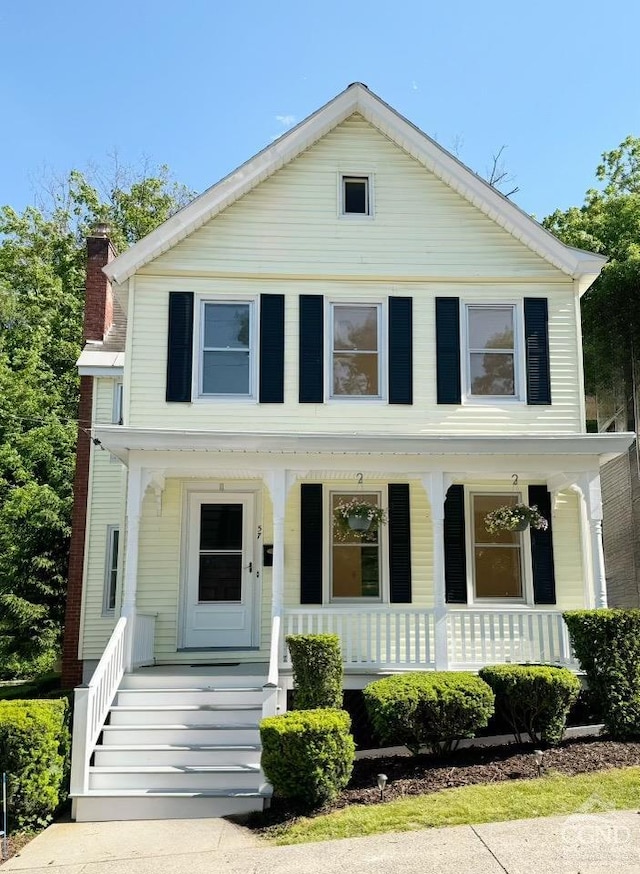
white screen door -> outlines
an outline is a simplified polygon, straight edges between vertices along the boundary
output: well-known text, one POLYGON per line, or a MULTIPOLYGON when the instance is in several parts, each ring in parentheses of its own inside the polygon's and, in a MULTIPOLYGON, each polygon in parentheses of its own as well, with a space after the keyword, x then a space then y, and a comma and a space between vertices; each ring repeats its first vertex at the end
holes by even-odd
POLYGON ((252 536, 254 495, 216 494, 190 494, 188 512, 188 546, 189 550, 183 646, 187 648, 248 647, 253 645, 253 617, 255 567, 252 536))

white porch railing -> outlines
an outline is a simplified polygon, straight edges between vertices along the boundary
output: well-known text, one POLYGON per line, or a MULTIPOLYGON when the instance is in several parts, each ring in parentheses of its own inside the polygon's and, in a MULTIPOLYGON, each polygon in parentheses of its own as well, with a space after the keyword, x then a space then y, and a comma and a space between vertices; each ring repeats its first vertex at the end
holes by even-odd
POLYGON ((263 687, 264 696, 263 701, 262 714, 263 718, 276 715, 278 710, 279 678, 279 663, 280 641, 281 619, 280 615, 275 615, 272 620, 271 638, 269 667, 267 681, 263 687))
MULTIPOLYGON (((373 666, 431 668, 435 666, 435 639, 434 614, 433 610, 409 608, 405 609, 373 608, 365 609, 356 606, 352 607, 303 608, 285 611, 285 635, 304 633, 335 633, 340 637, 344 664, 348 667, 369 667, 373 666)), ((283 640, 282 663, 289 666, 289 653, 283 640)))
POLYGON ((86 794, 88 787, 89 760, 111 705, 126 669, 129 627, 127 618, 122 617, 118 621, 97 667, 88 685, 75 688, 74 706, 71 777, 71 796, 86 794))
POLYGON ((488 664, 503 663, 542 663, 578 667, 572 653, 567 627, 560 612, 536 610, 511 611, 487 609, 471 610, 450 610, 447 615, 447 644, 449 667, 453 669, 478 668, 488 664))
POLYGON ((290 662, 284 638, 287 634, 306 633, 336 633, 340 637, 345 668, 359 668, 474 670, 491 663, 547 663, 577 668, 578 664, 573 656, 566 626, 560 612, 543 610, 449 609, 439 613, 436 623, 436 611, 427 609, 384 607, 364 609, 354 605, 350 607, 333 607, 303 608, 286 610, 284 616, 284 633, 281 648, 281 665, 289 668, 290 662))

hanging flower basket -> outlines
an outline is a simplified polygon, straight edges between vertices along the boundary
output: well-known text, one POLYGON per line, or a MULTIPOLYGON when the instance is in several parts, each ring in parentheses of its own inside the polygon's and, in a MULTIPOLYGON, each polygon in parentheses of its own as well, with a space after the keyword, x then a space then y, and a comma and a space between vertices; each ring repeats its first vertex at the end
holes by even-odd
POLYGON ((494 534, 505 531, 524 531, 529 526, 538 530, 547 530, 548 522, 540 513, 535 505, 516 504, 514 505, 504 505, 499 507, 487 514, 484 519, 486 529, 489 533, 494 534))
POLYGON ((334 510, 334 536, 339 540, 350 540, 355 536, 363 537, 376 531, 381 524, 385 524, 387 520, 387 511, 373 504, 355 498, 346 501, 342 501, 337 504, 334 510))

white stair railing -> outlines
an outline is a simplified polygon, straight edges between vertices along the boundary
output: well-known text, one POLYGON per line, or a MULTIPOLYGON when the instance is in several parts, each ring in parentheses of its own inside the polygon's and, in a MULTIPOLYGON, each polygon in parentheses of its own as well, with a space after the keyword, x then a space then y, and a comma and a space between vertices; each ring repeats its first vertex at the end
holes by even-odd
POLYGON ((87 794, 88 786, 90 757, 126 669, 128 638, 132 626, 128 624, 127 618, 122 617, 118 621, 96 669, 89 683, 75 689, 72 748, 71 783, 71 796, 87 794))
POLYGON ((156 613, 143 613, 137 612, 135 616, 134 632, 132 643, 132 667, 133 669, 154 664, 155 627, 157 615, 156 613))
POLYGON ((276 715, 278 710, 279 661, 280 643, 281 617, 277 614, 273 616, 272 623, 270 649, 269 671, 266 682, 263 687, 264 695, 262 713, 263 718, 276 715))

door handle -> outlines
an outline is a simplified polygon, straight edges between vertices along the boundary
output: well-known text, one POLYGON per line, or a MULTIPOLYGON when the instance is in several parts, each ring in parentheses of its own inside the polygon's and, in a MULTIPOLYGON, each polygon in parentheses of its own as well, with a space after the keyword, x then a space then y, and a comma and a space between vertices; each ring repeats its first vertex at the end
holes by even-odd
POLYGON ((252 573, 253 568, 253 564, 251 560, 248 565, 247 567, 246 565, 246 569, 248 569, 249 573, 252 573))

